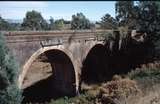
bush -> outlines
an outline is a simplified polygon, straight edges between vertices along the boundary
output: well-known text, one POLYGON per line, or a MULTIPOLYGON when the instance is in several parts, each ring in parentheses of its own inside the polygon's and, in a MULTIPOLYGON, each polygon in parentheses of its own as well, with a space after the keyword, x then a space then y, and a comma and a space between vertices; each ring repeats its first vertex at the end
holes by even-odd
POLYGON ((102 93, 100 94, 108 94, 108 96, 116 97, 117 98, 123 96, 127 97, 131 94, 138 94, 136 93, 140 91, 139 90, 135 81, 128 79, 129 78, 122 79, 119 77, 120 78, 116 77, 118 78, 113 78, 115 79, 103 85, 100 92, 102 93))
POLYGON ((89 94, 85 93, 86 94, 82 94, 79 96, 77 96, 73 98, 70 98, 66 97, 55 100, 50 100, 52 101, 48 104, 93 104, 94 103, 96 98, 93 96, 89 94))
POLYGON ((145 91, 146 90, 150 90, 148 89, 152 88, 153 85, 160 84, 160 69, 159 65, 153 64, 148 64, 146 65, 142 65, 144 66, 140 68, 136 68, 138 69, 131 71, 130 74, 129 72, 127 76, 134 80, 136 80, 136 81, 141 88, 141 89, 145 91))
POLYGON ((113 78, 113 80, 106 83, 102 85, 102 88, 101 86, 100 91, 98 95, 97 96, 99 100, 99 102, 103 103, 102 104, 106 103, 104 104, 115 104, 126 103, 126 99, 131 96, 135 96, 139 94, 141 93, 139 92, 141 92, 137 86, 137 83, 134 81, 127 78, 123 79, 123 78, 120 77, 122 76, 115 75, 113 78))
POLYGON ((6 47, 5 43, 4 38, 0 32, 0 104, 20 104, 22 100, 21 93, 21 92, 17 85, 19 84, 17 84, 18 72, 18 66, 15 61, 13 57, 10 53, 8 48, 6 47))

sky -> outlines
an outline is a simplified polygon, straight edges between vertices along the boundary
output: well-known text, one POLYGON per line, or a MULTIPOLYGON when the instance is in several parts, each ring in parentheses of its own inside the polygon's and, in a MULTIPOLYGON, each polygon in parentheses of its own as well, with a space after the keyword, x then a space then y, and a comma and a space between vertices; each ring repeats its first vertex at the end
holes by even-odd
POLYGON ((115 1, 77 1, 66 1, 68 2, 60 1, 62 2, 54 1, 16 1, 1 1, 0 4, 0 14, 2 18, 9 19, 22 19, 24 18, 27 11, 35 10, 41 13, 42 15, 45 19, 49 19, 52 16, 56 21, 56 19, 60 19, 71 20, 73 14, 75 14, 81 12, 89 19, 92 21, 97 21, 101 20, 101 16, 102 17, 107 13, 108 13, 112 16, 115 17, 115 1))

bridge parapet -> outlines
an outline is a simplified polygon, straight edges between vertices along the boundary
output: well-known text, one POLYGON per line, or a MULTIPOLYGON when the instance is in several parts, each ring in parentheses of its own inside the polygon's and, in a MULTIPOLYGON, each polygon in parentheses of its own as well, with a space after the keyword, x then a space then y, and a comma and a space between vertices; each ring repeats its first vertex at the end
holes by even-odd
POLYGON ((89 30, 69 30, 65 31, 35 31, 37 32, 29 31, 21 31, 5 32, 4 31, 2 32, 5 36, 7 41, 7 43, 22 42, 27 42, 38 41, 42 41, 54 38, 56 37, 61 38, 64 40, 70 40, 68 39, 77 40, 84 39, 95 38, 97 37, 97 33, 98 34, 110 31, 111 30, 95 30, 97 31, 89 30))

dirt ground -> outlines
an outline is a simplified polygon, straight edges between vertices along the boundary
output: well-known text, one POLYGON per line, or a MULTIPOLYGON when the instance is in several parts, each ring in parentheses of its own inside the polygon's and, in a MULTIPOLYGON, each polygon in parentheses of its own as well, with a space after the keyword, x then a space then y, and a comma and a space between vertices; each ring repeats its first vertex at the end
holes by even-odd
POLYGON ((29 69, 25 78, 23 84, 22 88, 24 89, 30 86, 39 81, 47 78, 52 75, 52 69, 50 63, 46 62, 42 62, 41 60, 38 60, 34 61, 30 67, 30 69, 29 69))

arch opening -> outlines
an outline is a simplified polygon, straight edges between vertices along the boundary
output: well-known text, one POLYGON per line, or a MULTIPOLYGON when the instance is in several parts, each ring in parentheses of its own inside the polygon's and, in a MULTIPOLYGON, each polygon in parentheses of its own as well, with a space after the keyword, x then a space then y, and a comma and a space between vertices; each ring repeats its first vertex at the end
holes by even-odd
POLYGON ((74 67, 72 62, 69 56, 62 51, 57 49, 50 49, 52 50, 48 50, 38 56, 34 62, 32 64, 28 70, 26 75, 25 76, 22 86, 24 90, 23 93, 24 98, 23 103, 27 103, 29 102, 36 103, 34 102, 42 103, 48 101, 52 99, 56 99, 60 97, 67 96, 74 96, 75 94, 75 76, 74 67))
POLYGON ((145 43, 138 44, 138 45, 131 41, 132 40, 126 41, 128 42, 126 45, 125 41, 127 40, 121 42, 123 47, 119 50, 118 47, 118 42, 114 42, 112 47, 112 51, 110 48, 110 42, 106 42, 104 45, 100 44, 96 44, 93 48, 91 48, 87 55, 85 60, 83 62, 82 73, 81 78, 81 83, 84 82, 88 84, 95 84, 104 82, 108 81, 112 79, 113 75, 118 74, 124 76, 122 75, 126 74, 137 67, 141 67, 140 65, 144 63, 145 63, 146 60, 144 52, 145 54, 146 50, 147 52, 145 43))
POLYGON ((110 71, 108 67, 109 67, 109 64, 106 64, 110 62, 109 61, 108 59, 110 54, 109 55, 109 50, 108 52, 104 45, 100 44, 96 44, 89 52, 85 60, 83 61, 82 74, 81 79, 82 77, 82 81, 88 84, 100 83, 110 79, 111 76, 110 71))

